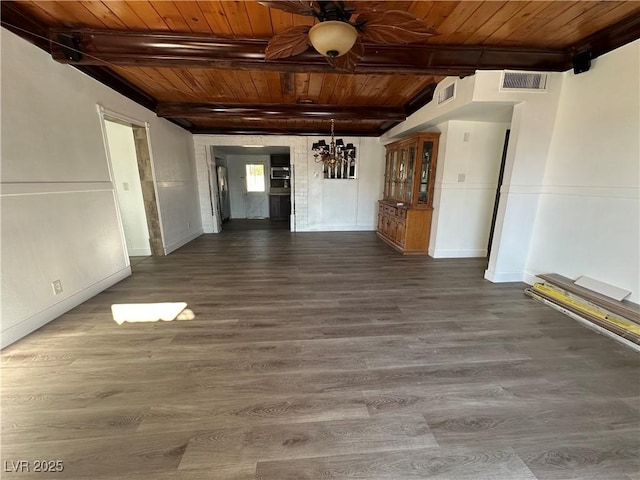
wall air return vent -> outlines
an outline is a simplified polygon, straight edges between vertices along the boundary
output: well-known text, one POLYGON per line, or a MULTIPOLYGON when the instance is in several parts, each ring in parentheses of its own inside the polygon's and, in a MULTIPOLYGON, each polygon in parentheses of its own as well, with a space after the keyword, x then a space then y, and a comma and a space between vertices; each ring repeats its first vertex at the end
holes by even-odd
POLYGON ((455 82, 449 85, 438 93, 438 105, 442 104, 454 98, 455 98, 455 82))
POLYGON ((546 91, 547 85, 548 75, 543 73, 519 72, 505 71, 503 75, 502 90, 529 90, 546 91))

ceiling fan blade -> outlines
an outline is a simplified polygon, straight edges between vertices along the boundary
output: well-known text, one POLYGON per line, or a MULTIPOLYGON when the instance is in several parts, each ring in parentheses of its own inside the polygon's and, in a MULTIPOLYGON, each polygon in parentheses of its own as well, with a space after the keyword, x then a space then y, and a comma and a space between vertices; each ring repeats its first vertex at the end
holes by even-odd
POLYGON ((326 57, 328 63, 338 70, 349 72, 354 72, 357 65, 364 55, 364 46, 360 40, 357 40, 356 42, 349 52, 339 57, 332 58, 326 57))
POLYGON ((266 60, 271 60, 290 57, 297 55, 305 51, 309 48, 308 32, 310 28, 309 26, 298 26, 290 28, 283 32, 272 37, 267 46, 265 52, 265 56, 266 60))
POLYGON ((282 0, 280 1, 258 1, 258 3, 269 8, 275 8, 290 13, 308 16, 314 16, 317 9, 317 5, 315 1, 307 1, 301 0, 297 1, 293 0, 282 0))
POLYGON ((362 37, 364 41, 387 44, 403 44, 420 42, 425 40, 432 36, 440 34, 434 28, 428 25, 422 20, 409 13, 404 11, 392 10, 385 11, 381 10, 374 10, 361 13, 357 18, 357 22, 364 22, 362 37))
POLYGON ((368 0, 364 1, 344 1, 343 3, 348 7, 354 8, 359 12, 363 12, 373 10, 379 10, 384 8, 385 1, 379 1, 368 0))

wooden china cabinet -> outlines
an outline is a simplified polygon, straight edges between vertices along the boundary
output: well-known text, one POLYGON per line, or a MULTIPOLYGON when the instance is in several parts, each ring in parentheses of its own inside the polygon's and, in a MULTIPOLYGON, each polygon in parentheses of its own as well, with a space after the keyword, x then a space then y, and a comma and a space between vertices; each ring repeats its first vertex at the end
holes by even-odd
POLYGON ((421 133, 386 145, 386 158, 383 199, 379 201, 377 233, 381 239, 404 254, 425 255, 428 249, 433 206, 433 193, 435 178, 439 133, 421 133))

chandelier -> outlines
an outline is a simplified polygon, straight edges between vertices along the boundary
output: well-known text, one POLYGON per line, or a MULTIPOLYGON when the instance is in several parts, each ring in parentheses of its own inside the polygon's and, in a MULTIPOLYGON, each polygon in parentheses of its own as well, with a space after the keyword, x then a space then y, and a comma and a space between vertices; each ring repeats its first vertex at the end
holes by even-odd
POLYGON ((345 145, 342 139, 335 139, 334 130, 334 119, 331 119, 331 138, 329 146, 324 139, 311 145, 314 153, 314 159, 316 163, 322 163, 322 171, 324 178, 343 179, 351 179, 355 178, 356 172, 356 148, 351 142, 345 145))

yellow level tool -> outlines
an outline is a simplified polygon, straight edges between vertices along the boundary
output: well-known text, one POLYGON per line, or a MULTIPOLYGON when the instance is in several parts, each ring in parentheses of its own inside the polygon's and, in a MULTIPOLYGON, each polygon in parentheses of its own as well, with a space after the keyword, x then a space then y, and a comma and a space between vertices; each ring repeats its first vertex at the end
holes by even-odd
POLYGON ((630 321, 628 321, 620 317, 605 313, 595 308, 591 307, 568 296, 548 285, 541 283, 537 283, 532 286, 534 291, 537 291, 566 305, 570 305, 580 311, 591 315, 595 317, 613 324, 629 332, 640 335, 640 326, 630 321))

